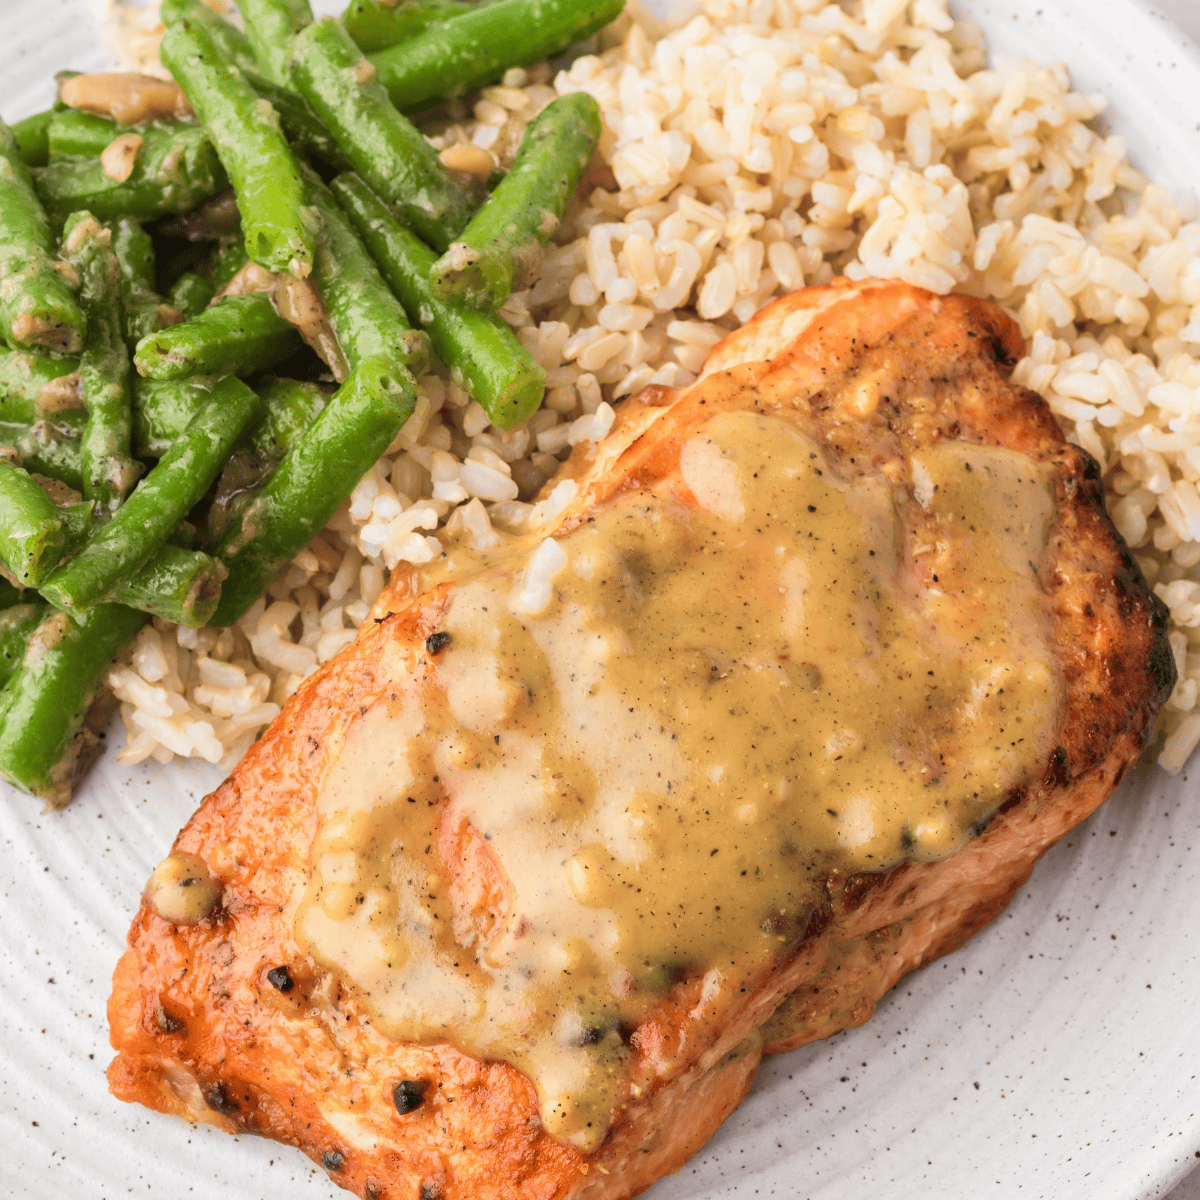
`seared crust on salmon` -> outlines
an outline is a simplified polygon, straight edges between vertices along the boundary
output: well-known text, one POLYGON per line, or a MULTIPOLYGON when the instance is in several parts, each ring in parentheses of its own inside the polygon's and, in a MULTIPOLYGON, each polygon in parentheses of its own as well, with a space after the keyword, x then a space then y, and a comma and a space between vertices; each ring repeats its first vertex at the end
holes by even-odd
MULTIPOLYGON (((912 450, 945 439, 1017 449, 1047 467, 1057 510, 1042 578, 1052 601, 1054 642, 1065 678, 1065 714, 1051 753, 1033 781, 1010 792, 967 844, 948 858, 866 874, 829 873, 820 902, 785 960, 710 995, 698 974, 678 981, 628 1039, 627 1079, 606 1140, 590 1155, 545 1133, 533 1084, 504 1062, 482 1062, 450 1046, 400 1043, 383 1036, 348 988, 305 957, 293 934, 293 918, 306 885, 318 793, 355 720, 422 660, 453 583, 417 595, 411 577, 399 573, 356 643, 304 684, 273 725, 180 833, 175 850, 200 857, 222 890, 219 910, 198 924, 171 926, 143 902, 116 973, 108 1012, 116 1055, 108 1073, 114 1095, 190 1119, 276 1138, 308 1153, 338 1184, 369 1200, 630 1197, 687 1161, 742 1099, 765 1049, 781 1051, 861 1023, 900 976, 954 949, 1003 910, 1043 852, 1107 798, 1139 755, 1175 678, 1163 612, 1105 514, 1098 469, 1089 455, 1065 442, 1045 402, 1007 378, 1025 348, 1017 328, 994 304, 964 296, 940 297, 898 282, 836 283, 777 300, 713 350, 701 379, 680 392, 654 388, 622 404, 614 430, 600 445, 577 449, 565 470, 580 482, 577 498, 541 536, 568 531, 615 497, 678 473, 681 445, 717 412, 792 408, 833 460, 887 473, 912 450), (290 963, 285 991, 267 976, 281 963, 290 963), (404 1113, 396 1089, 407 1082, 416 1106, 404 1113)), ((471 874, 470 848, 459 845, 457 872, 471 874)))

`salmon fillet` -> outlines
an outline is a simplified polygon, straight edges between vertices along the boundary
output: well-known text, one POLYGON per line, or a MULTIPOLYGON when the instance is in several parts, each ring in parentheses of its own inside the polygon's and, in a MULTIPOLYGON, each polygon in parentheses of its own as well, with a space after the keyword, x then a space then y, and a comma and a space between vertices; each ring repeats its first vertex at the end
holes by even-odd
MULTIPOLYGON (((715 347, 699 380, 684 390, 651 389, 621 405, 612 433, 598 445, 577 448, 563 472, 579 484, 575 499, 527 544, 575 530, 622 498, 672 486, 680 497, 681 449, 721 413, 785 411, 841 471, 870 471, 903 484, 912 452, 947 442, 1018 450, 1045 471, 1054 505, 1041 575, 1063 685, 1057 727, 1040 732, 1047 748, 1031 776, 1006 791, 949 858, 825 870, 803 924, 768 965, 714 985, 713 973, 680 971, 622 1038, 625 1046, 609 1125, 595 1147, 550 1135, 531 1079, 509 1063, 435 1039, 423 1043, 386 1036, 358 989, 305 952, 295 933, 318 829, 318 796, 332 771, 351 769, 354 724, 429 666, 435 635, 460 582, 399 570, 356 643, 306 682, 225 783, 203 802, 176 840, 174 853, 198 857, 213 881, 217 905, 199 922, 172 924, 143 901, 115 974, 108 1014, 116 1056, 107 1073, 114 1096, 232 1132, 249 1131, 293 1145, 321 1164, 337 1184, 369 1200, 616 1199, 635 1195, 693 1155, 746 1094, 763 1053, 783 1051, 863 1022, 899 977, 956 948, 1001 912, 1044 851, 1108 797, 1140 754, 1175 677, 1164 614, 1105 514, 1097 464, 1065 442, 1045 402, 1007 378, 1025 348, 1015 324, 991 303, 960 295, 940 297, 895 281, 842 282, 781 298, 715 347)), ((454 936, 464 947, 489 938, 494 913, 511 904, 510 885, 475 829, 442 821, 434 854, 453 901, 454 936)), ((921 588, 934 586, 937 554, 907 564, 921 588)))

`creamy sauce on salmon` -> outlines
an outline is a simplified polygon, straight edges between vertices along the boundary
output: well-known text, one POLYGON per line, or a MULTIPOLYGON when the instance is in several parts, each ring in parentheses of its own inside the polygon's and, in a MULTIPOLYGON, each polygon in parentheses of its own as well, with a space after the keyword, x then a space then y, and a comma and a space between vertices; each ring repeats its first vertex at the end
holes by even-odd
POLYGON ((1012 787, 1030 781, 1053 747, 1064 697, 1046 593, 1038 577, 1055 511, 1046 470, 1014 450, 946 442, 911 454, 907 481, 833 461, 789 414, 721 413, 682 446, 678 470, 652 488, 625 492, 554 540, 513 539, 488 552, 453 551, 438 573, 456 581, 436 636, 416 670, 357 719, 321 790, 308 885, 294 924, 301 947, 354 988, 388 1037, 423 1042, 447 1041, 482 1059, 503 1059, 526 1073, 538 1091, 545 1128, 585 1150, 597 1148, 620 1101, 627 1034, 678 980, 704 974, 707 987, 740 988, 775 965, 801 940, 828 870, 881 871, 905 859, 940 860, 959 848, 1012 787))

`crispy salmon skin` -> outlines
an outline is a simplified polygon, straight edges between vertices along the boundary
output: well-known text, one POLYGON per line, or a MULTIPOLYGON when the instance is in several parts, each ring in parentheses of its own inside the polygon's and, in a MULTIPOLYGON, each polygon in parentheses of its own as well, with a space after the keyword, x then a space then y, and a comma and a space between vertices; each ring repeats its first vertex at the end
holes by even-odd
MULTIPOLYGON (((1040 855, 1109 796, 1141 752, 1175 677, 1163 612, 1105 514, 1098 469, 1088 454, 1066 443, 1043 400, 1008 379, 1025 346, 1013 321, 988 302, 958 295, 940 297, 900 282, 835 283, 782 297, 713 349, 700 380, 680 391, 652 389, 624 403, 605 442, 576 450, 563 472, 579 482, 577 497, 538 537, 574 529, 613 499, 678 475, 681 446, 719 412, 789 410, 833 460, 892 472, 912 450, 947 440, 1019 450, 1046 469, 1055 504, 1043 578, 1064 689, 1061 722, 1033 779, 1010 790, 965 846, 938 862, 905 861, 883 872, 828 871, 815 907, 783 958, 731 988, 707 989, 701 976, 684 972, 636 1028, 623 1031, 629 1052, 611 1125, 600 1147, 590 1154, 545 1132, 533 1083, 505 1061, 481 1061, 446 1043, 422 1045, 384 1037, 353 990, 305 955, 294 934, 294 918, 308 879, 318 794, 357 719, 424 662, 454 580, 425 593, 411 574, 398 573, 356 643, 306 682, 268 731, 180 833, 173 853, 198 857, 219 891, 219 904, 199 923, 171 924, 143 902, 115 974, 109 1014, 115 1057, 108 1071, 113 1095, 192 1120, 275 1138, 307 1153, 341 1186, 369 1200, 555 1200, 633 1196, 692 1156, 745 1095, 764 1050, 781 1051, 863 1022, 900 976, 954 949, 1003 910, 1040 855)), ((464 896, 457 919, 503 902, 503 888, 470 835, 439 838, 444 868, 464 896)))

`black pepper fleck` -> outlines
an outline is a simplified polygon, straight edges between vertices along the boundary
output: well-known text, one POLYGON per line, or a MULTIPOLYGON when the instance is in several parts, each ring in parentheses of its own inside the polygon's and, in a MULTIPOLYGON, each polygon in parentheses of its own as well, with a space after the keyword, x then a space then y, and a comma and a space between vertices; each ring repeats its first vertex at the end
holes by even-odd
POLYGON ((451 635, 443 630, 432 634, 427 638, 425 643, 427 652, 433 656, 445 648, 451 642, 451 635))
POLYGON ((294 988, 294 982, 286 965, 281 965, 268 971, 266 977, 269 983, 279 991, 286 994, 294 988))
POLYGON ((405 1080, 397 1084, 393 1092, 393 1099, 397 1110, 401 1115, 405 1115, 417 1109, 422 1105, 425 1092, 429 1084, 425 1081, 405 1080))

